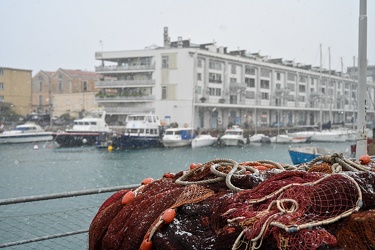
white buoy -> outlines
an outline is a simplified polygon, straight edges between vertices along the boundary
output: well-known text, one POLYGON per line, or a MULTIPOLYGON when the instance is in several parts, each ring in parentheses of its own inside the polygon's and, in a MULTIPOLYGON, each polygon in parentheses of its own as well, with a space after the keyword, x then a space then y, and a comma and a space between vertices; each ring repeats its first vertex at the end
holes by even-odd
POLYGON ((34 145, 34 150, 37 150, 38 149, 38 145, 34 145))
POLYGON ((85 145, 87 143, 87 139, 83 138, 85 139, 82 139, 82 141, 85 145))

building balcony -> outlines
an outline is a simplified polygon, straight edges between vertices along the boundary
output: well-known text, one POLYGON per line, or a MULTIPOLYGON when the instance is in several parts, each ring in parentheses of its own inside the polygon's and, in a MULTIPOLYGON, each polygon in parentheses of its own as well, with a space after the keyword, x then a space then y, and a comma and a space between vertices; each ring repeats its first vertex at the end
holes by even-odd
POLYGON ((154 95, 142 96, 115 96, 105 95, 101 95, 96 97, 95 96, 95 101, 98 102, 148 102, 155 101, 155 97, 154 95))
POLYGON ((146 79, 148 80, 121 80, 109 81, 111 80, 105 81, 101 81, 95 82, 95 87, 98 88, 114 88, 133 87, 144 87, 155 86, 155 80, 151 79, 146 79))
POLYGON ((120 107, 122 106, 116 107, 105 107, 105 111, 109 114, 127 114, 144 113, 148 113, 156 111, 151 107, 144 107, 137 105, 137 107, 120 107))
POLYGON ((107 73, 120 72, 124 72, 137 71, 135 72, 144 71, 150 71, 155 70, 155 64, 152 64, 148 65, 129 65, 111 66, 97 66, 95 67, 95 71, 98 73, 107 73))

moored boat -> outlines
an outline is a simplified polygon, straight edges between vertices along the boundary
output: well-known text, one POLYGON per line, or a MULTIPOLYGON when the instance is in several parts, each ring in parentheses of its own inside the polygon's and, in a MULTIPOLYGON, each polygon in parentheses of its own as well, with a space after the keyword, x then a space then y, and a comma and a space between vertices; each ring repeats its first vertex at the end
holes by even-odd
POLYGON ((152 114, 135 114, 127 116, 126 120, 126 124, 125 133, 122 135, 116 136, 112 138, 112 146, 116 148, 122 148, 120 149, 131 148, 144 148, 161 146, 161 124, 159 116, 152 114))
POLYGON ((242 146, 247 143, 247 139, 244 137, 244 133, 243 129, 237 126, 233 126, 232 128, 229 128, 225 130, 224 135, 219 138, 218 141, 221 146, 242 146))
POLYGON ((270 141, 273 143, 291 143, 293 139, 294 138, 287 135, 277 135, 275 136, 270 138, 270 141))
POLYGON ((319 156, 324 155, 331 154, 335 151, 324 148, 312 146, 307 146, 305 147, 301 147, 291 148, 288 150, 290 157, 294 165, 301 164, 307 162, 308 162, 319 156))
POLYGON ((43 129, 42 127, 37 124, 31 122, 27 122, 27 123, 20 125, 16 126, 16 128, 8 131, 4 131, 4 132, 0 134, 0 144, 21 143, 36 142, 45 141, 49 141, 53 139, 52 134, 52 132, 48 132, 43 129))
POLYGON ((90 116, 85 117, 81 119, 74 120, 74 124, 72 129, 68 129, 63 132, 52 133, 53 139, 60 147, 72 147, 89 146, 93 146, 97 144, 102 144, 104 143, 99 141, 99 137, 102 138, 108 138, 107 134, 111 134, 112 132, 108 125, 106 124, 105 119, 105 111, 93 111, 90 116))
POLYGON ((200 134, 192 140, 192 148, 198 148, 203 147, 210 146, 216 143, 217 141, 218 137, 214 137, 209 134, 200 134))
POLYGON ((249 137, 250 144, 251 143, 266 143, 271 142, 269 136, 264 135, 266 134, 257 133, 249 137))
POLYGON ((188 127, 185 127, 181 128, 170 128, 166 129, 162 139, 162 144, 166 147, 173 147, 190 146, 192 142, 192 141, 195 137, 195 134, 193 129, 188 127))

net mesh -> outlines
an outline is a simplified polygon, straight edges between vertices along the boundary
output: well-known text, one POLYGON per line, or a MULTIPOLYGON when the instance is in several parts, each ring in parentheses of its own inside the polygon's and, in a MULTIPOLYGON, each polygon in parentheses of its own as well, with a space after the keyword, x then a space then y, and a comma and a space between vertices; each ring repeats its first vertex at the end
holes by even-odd
MULTIPOLYGON (((355 242, 365 241, 366 247, 375 242, 375 222, 367 219, 374 215, 374 211, 366 213, 362 212, 375 207, 375 172, 349 172, 345 174, 327 174, 326 170, 332 167, 328 164, 321 164, 312 171, 281 171, 269 166, 259 167, 260 172, 243 171, 232 176, 230 181, 234 186, 246 189, 237 193, 227 187, 224 176, 219 178, 210 168, 218 161, 206 163, 198 169, 189 172, 182 185, 175 182, 187 173, 181 172, 152 182, 135 191, 137 196, 130 203, 123 205, 121 200, 127 190, 119 191, 108 199, 100 208, 91 225, 89 235, 89 249, 138 249, 145 238, 160 220, 161 214, 168 208, 174 208, 178 212, 171 223, 157 227, 152 237, 153 249, 293 249, 334 249, 341 246, 345 249, 354 249, 355 242), (352 239, 347 241, 347 235, 352 239), (361 208, 361 213, 356 212, 361 208), (219 181, 210 182, 215 179, 219 181)), ((235 165, 226 163, 214 168, 220 172, 227 175, 235 165)), ((238 166, 263 166, 258 162, 238 163, 238 166)))

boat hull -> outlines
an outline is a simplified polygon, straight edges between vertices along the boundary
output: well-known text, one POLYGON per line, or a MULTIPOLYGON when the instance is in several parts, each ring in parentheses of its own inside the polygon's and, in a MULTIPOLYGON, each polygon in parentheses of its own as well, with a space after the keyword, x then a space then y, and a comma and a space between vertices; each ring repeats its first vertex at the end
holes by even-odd
POLYGON ((158 147, 162 145, 159 136, 155 137, 149 136, 134 136, 123 135, 116 137, 112 138, 112 146, 116 148, 122 149, 131 148, 143 148, 158 147))
POLYGON ((193 139, 191 144, 192 148, 197 148, 210 146, 214 144, 217 140, 217 137, 213 137, 209 135, 201 135, 193 139))
POLYGON ((319 156, 320 155, 310 153, 306 153, 293 150, 289 150, 289 154, 292 161, 295 165, 301 164, 307 162, 308 162, 319 156))
POLYGON ((164 139, 162 142, 165 148, 166 147, 182 147, 191 145, 192 141, 193 140, 176 140, 170 139, 172 140, 164 139))
POLYGON ((43 132, 41 133, 35 133, 37 134, 32 133, 14 134, 4 135, 0 135, 0 144, 4 144, 21 143, 29 143, 36 142, 49 141, 53 140, 52 133, 47 132, 43 132))
POLYGON ((88 146, 92 146, 96 145, 99 139, 99 132, 79 133, 69 133, 66 132, 62 133, 54 133, 53 135, 53 139, 59 146, 60 147, 77 147, 88 146))

